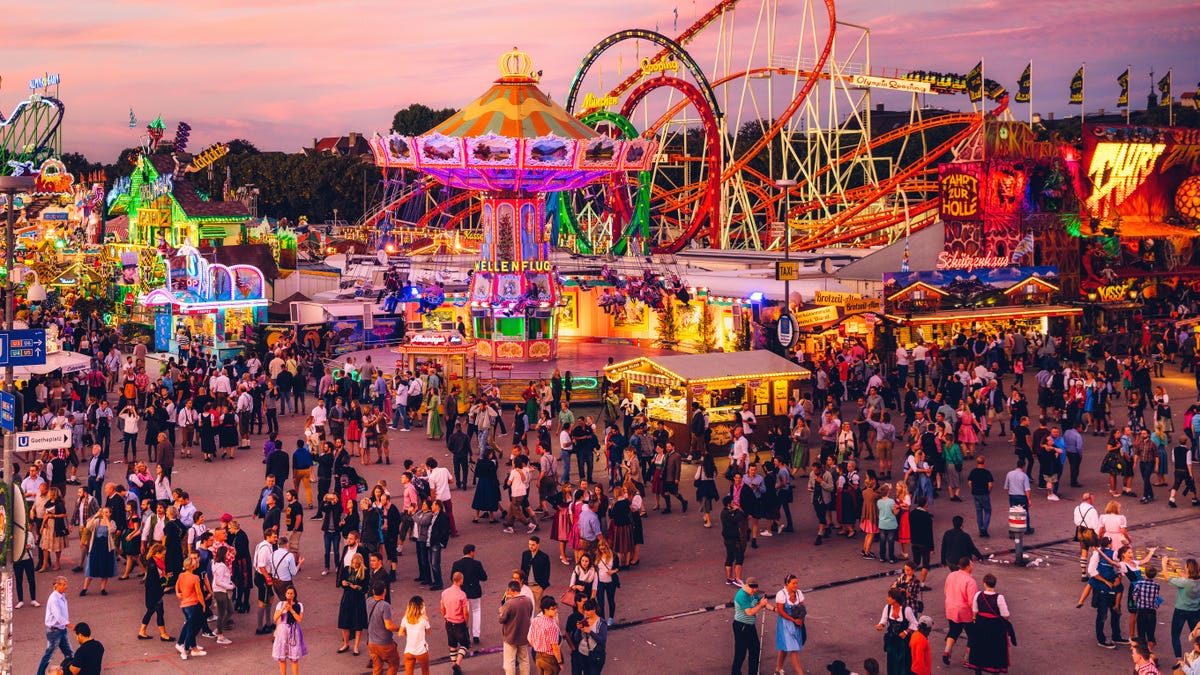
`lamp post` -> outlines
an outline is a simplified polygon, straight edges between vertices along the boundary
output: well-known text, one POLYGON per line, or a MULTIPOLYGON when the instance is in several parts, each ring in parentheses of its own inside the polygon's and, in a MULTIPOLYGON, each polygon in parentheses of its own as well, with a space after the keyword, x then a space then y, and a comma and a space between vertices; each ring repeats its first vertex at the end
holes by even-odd
MULTIPOLYGON (((782 191, 784 198, 784 212, 782 222, 785 231, 784 258, 785 262, 790 260, 791 229, 790 226, 790 188, 797 186, 797 181, 790 179, 780 179, 775 181, 775 186, 782 191)), ((785 308, 790 311, 790 281, 785 279, 785 308)))
MULTIPOLYGON (((14 286, 12 279, 15 243, 15 195, 32 192, 36 183, 33 176, 0 176, 0 193, 6 197, 7 226, 6 231, 4 301, 5 331, 12 331, 15 305, 13 296, 14 286)), ((12 537, 6 537, 3 544, 5 548, 4 563, 0 573, 0 673, 13 672, 12 662, 13 644, 13 599, 8 596, 13 585, 12 557, 16 552, 12 551, 12 537)), ((11 519, 11 505, 16 497, 11 488, 10 470, 13 453, 13 433, 4 433, 3 454, 0 458, 0 481, 5 487, 10 501, 2 506, 11 519)), ((4 388, 7 392, 15 396, 13 367, 9 365, 5 370, 4 388)))

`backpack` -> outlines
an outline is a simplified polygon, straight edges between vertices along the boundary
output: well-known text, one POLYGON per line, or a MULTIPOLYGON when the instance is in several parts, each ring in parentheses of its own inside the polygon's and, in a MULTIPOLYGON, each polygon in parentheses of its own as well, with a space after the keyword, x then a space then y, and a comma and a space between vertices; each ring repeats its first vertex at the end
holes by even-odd
POLYGON ((430 498, 431 492, 431 488, 427 477, 423 476, 417 476, 412 479, 412 483, 418 494, 419 501, 424 501, 430 498))

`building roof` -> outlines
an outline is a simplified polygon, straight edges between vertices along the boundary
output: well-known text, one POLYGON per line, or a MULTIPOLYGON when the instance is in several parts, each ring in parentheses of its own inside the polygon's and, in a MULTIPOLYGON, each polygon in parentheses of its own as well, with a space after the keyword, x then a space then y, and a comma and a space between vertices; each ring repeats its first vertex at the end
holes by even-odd
POLYGON ((552 134, 562 138, 585 139, 596 137, 597 133, 585 125, 548 97, 532 82, 509 82, 501 80, 496 83, 477 99, 427 133, 456 137, 482 136, 490 133, 509 138, 536 138, 552 134))
POLYGON ((360 133, 355 132, 346 136, 326 137, 319 139, 314 139, 314 146, 310 148, 303 148, 303 152, 308 155, 322 153, 327 153, 342 156, 362 156, 371 154, 371 148, 365 137, 360 133))
POLYGON ((766 349, 736 352, 718 352, 703 354, 686 354, 662 356, 648 356, 606 367, 607 372, 619 373, 647 363, 682 380, 749 379, 764 378, 784 374, 796 379, 808 379, 811 375, 810 371, 766 349))
MULTIPOLYGON (((250 218, 250 212, 243 203, 236 201, 206 201, 201 198, 195 187, 187 177, 186 173, 174 180, 172 195, 185 214, 190 217, 223 217, 233 219, 250 218)), ((175 172, 176 166, 175 160, 172 156, 164 154, 156 154, 146 157, 159 175, 167 175, 175 172)), ((189 163, 181 160, 180 164, 185 166, 189 163)))
POLYGON ((214 247, 201 247, 197 250, 206 260, 228 266, 239 264, 246 264, 258 268, 263 274, 265 279, 270 283, 281 276, 269 244, 239 244, 214 247))
MULTIPOLYGON (((904 257, 905 241, 901 239, 841 268, 833 276, 840 280, 856 280, 881 281, 884 273, 892 273, 901 271, 904 257)), ((908 237, 909 261, 909 269, 915 271, 935 270, 938 256, 944 250, 945 240, 945 227, 943 222, 937 221, 915 232, 908 237)))

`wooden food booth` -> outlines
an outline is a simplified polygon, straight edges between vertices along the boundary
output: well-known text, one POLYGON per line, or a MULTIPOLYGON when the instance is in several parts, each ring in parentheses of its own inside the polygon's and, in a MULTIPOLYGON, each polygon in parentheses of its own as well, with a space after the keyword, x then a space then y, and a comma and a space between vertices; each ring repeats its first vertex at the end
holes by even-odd
POLYGON ((605 367, 605 376, 618 387, 622 395, 629 395, 645 413, 650 423, 663 421, 679 449, 687 450, 691 439, 689 425, 693 401, 700 403, 708 413, 711 432, 711 446, 727 451, 732 441, 732 430, 743 402, 749 402, 757 421, 753 442, 762 445, 771 429, 781 423, 788 428, 788 398, 798 397, 801 383, 811 377, 810 371, 770 351, 752 351, 641 357, 605 367))
POLYGON ((421 365, 435 362, 449 379, 469 379, 475 377, 476 340, 465 338, 456 331, 419 331, 408 335, 403 343, 393 350, 403 355, 403 359, 397 361, 397 366, 402 362, 407 370, 416 372, 421 365))

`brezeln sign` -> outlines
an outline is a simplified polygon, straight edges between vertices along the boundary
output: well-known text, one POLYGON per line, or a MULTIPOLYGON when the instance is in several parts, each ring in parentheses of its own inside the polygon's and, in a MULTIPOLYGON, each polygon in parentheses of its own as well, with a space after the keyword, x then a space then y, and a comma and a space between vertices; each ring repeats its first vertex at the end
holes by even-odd
POLYGON ((869 313, 881 313, 880 300, 876 298, 856 298, 854 299, 849 299, 842 305, 845 315, 851 315, 869 313))

